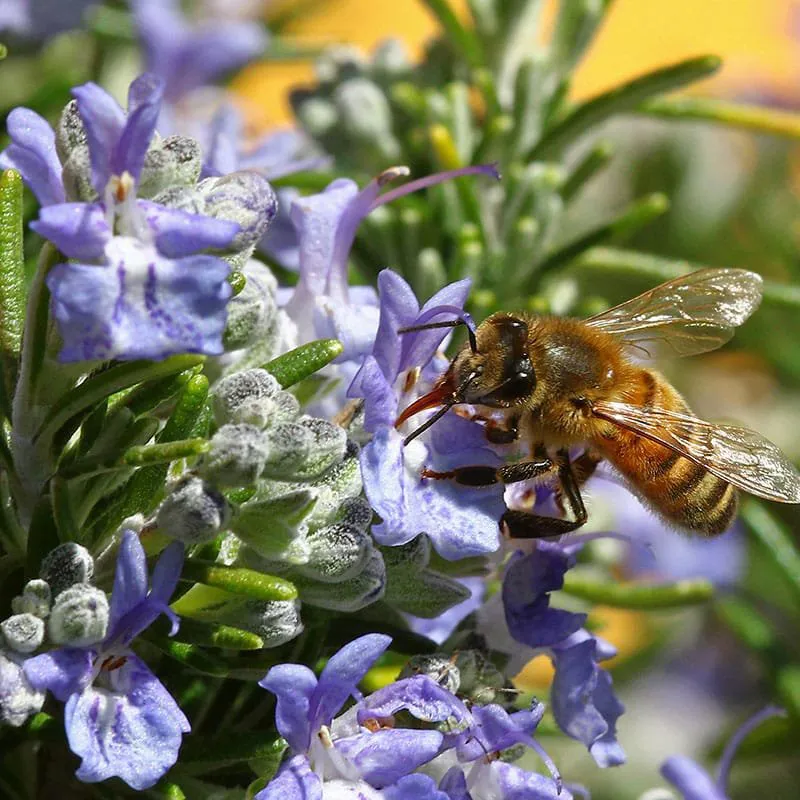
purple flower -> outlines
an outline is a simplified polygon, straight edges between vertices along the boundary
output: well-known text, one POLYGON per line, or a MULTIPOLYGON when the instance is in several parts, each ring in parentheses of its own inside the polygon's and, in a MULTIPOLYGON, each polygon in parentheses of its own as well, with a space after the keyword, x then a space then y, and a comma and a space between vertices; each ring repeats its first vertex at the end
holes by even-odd
POLYGON ((101 644, 82 648, 66 647, 28 659, 24 665, 25 675, 32 686, 39 690, 50 690, 65 706, 65 727, 70 748, 83 760, 75 775, 84 782, 97 782, 116 775, 138 791, 154 785, 176 761, 183 733, 190 731, 188 720, 166 689, 144 663, 130 649, 131 641, 164 613, 173 620, 172 635, 177 631, 177 619, 168 606, 183 564, 183 545, 174 542, 163 552, 154 569, 149 592, 145 552, 136 534, 127 530, 122 537, 111 598, 108 634, 101 644))
POLYGON ((679 790, 684 800, 728 800, 727 786, 730 769, 737 750, 744 739, 765 720, 775 716, 785 716, 786 712, 780 708, 769 706, 754 715, 741 725, 726 746, 720 761, 717 780, 713 779, 705 769, 688 757, 679 755, 668 758, 661 767, 661 773, 673 786, 679 790))
POLYGON ((407 167, 394 167, 386 170, 361 190, 350 179, 336 179, 320 194, 295 198, 289 213, 298 237, 298 259, 300 276, 297 286, 285 302, 285 310, 309 339, 335 337, 343 342, 345 350, 339 361, 355 360, 371 351, 378 325, 378 308, 374 290, 366 287, 349 288, 347 270, 348 258, 360 222, 375 208, 409 193, 461 176, 476 174, 486 174, 498 177, 493 165, 481 165, 432 175, 413 181, 381 194, 388 183, 409 174, 407 167))
POLYGON ((174 104, 193 90, 211 83, 225 74, 240 68, 264 51, 268 42, 268 36, 259 23, 211 19, 191 24, 184 17, 177 0, 132 0, 132 8, 144 51, 147 69, 160 77, 165 82, 165 100, 170 104, 174 104))
POLYGON ((61 361, 149 358, 160 359, 174 353, 195 352, 220 355, 230 287, 226 280, 230 268, 226 261, 197 251, 228 247, 239 232, 238 224, 135 200, 135 189, 153 133, 162 95, 162 82, 151 75, 143 75, 131 84, 127 116, 109 95, 91 82, 73 90, 86 134, 91 162, 92 184, 101 201, 94 203, 65 203, 52 132, 43 120, 25 109, 17 109, 12 144, 2 156, 12 165, 24 168, 23 174, 43 204, 39 219, 30 226, 55 244, 61 253, 79 262, 57 264, 46 277, 63 342, 61 361))
POLYGON ((467 464, 499 464, 498 456, 486 446, 481 426, 450 413, 428 432, 404 447, 402 434, 393 427, 402 407, 412 400, 405 375, 408 370, 422 368, 421 377, 411 389, 415 392, 423 391, 427 381, 434 379, 436 368, 426 368, 447 333, 440 328, 398 336, 397 329, 439 314, 451 320, 466 298, 470 281, 461 281, 443 288, 420 309, 412 290, 402 278, 386 269, 379 275, 380 321, 372 353, 368 355, 348 391, 348 396, 365 398, 365 427, 374 436, 361 452, 361 467, 367 499, 383 521, 371 529, 376 540, 383 545, 401 545, 425 532, 440 555, 451 560, 495 551, 499 542, 498 522, 504 509, 501 487, 474 489, 445 480, 428 480, 421 475, 423 467, 442 472, 467 464))
POLYGON ((0 31, 9 30, 19 35, 35 39, 45 39, 67 30, 80 27, 86 10, 92 6, 98 4, 98 0, 71 0, 65 3, 60 0, 4 0, 0 5, 0 31))
POLYGON ((443 735, 437 731, 391 729, 347 731, 350 735, 335 738, 331 731, 332 720, 350 696, 358 697, 357 684, 392 641, 386 635, 370 634, 351 642, 329 660, 318 679, 311 670, 302 665, 284 664, 273 667, 259 684, 277 696, 276 727, 289 744, 292 755, 281 766, 276 776, 265 789, 256 796, 258 800, 283 800, 322 797, 324 781, 326 797, 340 795, 330 792, 332 782, 343 796, 357 797, 357 789, 389 785, 433 758, 441 746, 443 735))

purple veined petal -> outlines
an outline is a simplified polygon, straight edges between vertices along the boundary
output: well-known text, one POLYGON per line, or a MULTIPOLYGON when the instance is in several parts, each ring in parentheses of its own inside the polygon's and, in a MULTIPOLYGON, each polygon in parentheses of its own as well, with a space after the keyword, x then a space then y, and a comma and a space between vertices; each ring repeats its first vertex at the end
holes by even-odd
POLYGON ((466 777, 461 766, 454 766, 447 771, 441 780, 439 785, 439 789, 444 792, 448 800, 472 800, 468 791, 466 777))
POLYGON ((167 690, 138 658, 130 656, 114 677, 115 682, 124 684, 125 693, 92 686, 70 697, 65 707, 65 726, 70 749, 83 760, 75 775, 84 782, 100 782, 116 775, 134 789, 142 790, 153 786, 176 762, 183 734, 190 730, 188 720, 167 690))
POLYGON ((191 213, 140 199, 137 203, 144 215, 148 225, 155 235, 157 250, 168 258, 177 259, 189 256, 206 249, 223 249, 229 246, 240 230, 240 226, 234 222, 191 213))
POLYGON ((240 168, 245 168, 244 160, 239 158, 239 150, 242 133, 242 121, 240 112, 231 103, 224 103, 214 116, 209 127, 209 143, 206 150, 203 168, 203 177, 220 176, 233 172, 240 168))
MULTIPOLYGON (((356 302, 351 291, 350 296, 350 304, 346 306, 325 298, 321 308, 318 304, 317 317, 324 315, 330 330, 330 337, 339 339, 343 346, 343 353, 336 359, 336 363, 359 360, 372 350, 379 321, 379 310, 375 302, 360 304, 356 302)), ((322 336, 323 325, 319 322, 315 327, 317 335, 322 336)), ((357 293, 363 296, 365 292, 357 293)))
POLYGON ((421 721, 431 723, 449 722, 454 730, 466 728, 471 721, 471 716, 464 703, 441 686, 427 675, 417 675, 397 681, 381 688, 366 698, 360 706, 357 714, 360 724, 371 718, 387 718, 404 709, 421 721))
POLYGON ((497 761, 488 766, 492 773, 492 779, 501 790, 497 797, 510 798, 517 800, 572 800, 572 794, 565 788, 558 786, 555 781, 542 775, 524 770, 514 764, 497 761))
POLYGON ((719 788, 711 776, 698 764, 688 757, 678 755, 668 758, 661 767, 661 775, 681 792, 683 800, 728 800, 727 794, 719 788))
POLYGON ((399 334, 398 329, 413 324, 420 310, 416 296, 407 282, 395 272, 387 269, 381 271, 378 277, 378 290, 380 302, 380 319, 373 350, 373 354, 389 382, 393 383, 401 369, 402 354, 405 348, 404 336, 417 337, 419 333, 399 334))
POLYGON ((575 555, 558 546, 541 548, 537 547, 530 555, 515 554, 507 568, 503 583, 502 594, 506 621, 510 632, 514 639, 531 647, 545 647, 560 643, 583 626, 587 615, 550 607, 550 592, 562 589, 565 572, 575 564, 575 555))
POLYGON ((308 759, 305 755, 296 755, 283 762, 275 776, 265 788, 256 794, 254 800, 322 800, 323 796, 322 781, 311 768, 308 759))
POLYGON ((34 193, 42 207, 65 202, 65 195, 62 178, 62 169, 56 152, 54 131, 46 120, 30 109, 20 107, 12 110, 7 118, 7 129, 12 142, 0 155, 0 169, 17 169, 25 182, 34 193))
POLYGON ((364 426, 367 431, 374 432, 381 427, 391 427, 396 419, 398 411, 396 394, 392 385, 388 383, 384 374, 381 370, 373 356, 367 356, 359 371, 354 378, 347 393, 347 397, 363 397, 365 401, 365 415, 364 426))
POLYGON ((61 702, 65 702, 70 695, 80 692, 91 681, 94 652, 84 648, 63 648, 26 659, 23 665, 23 672, 33 688, 41 691, 48 690, 61 702))
POLYGON ((391 644, 391 637, 381 634, 367 634, 347 644, 331 657, 323 669, 311 700, 309 716, 313 730, 317 730, 322 725, 328 725, 350 696, 356 693, 358 684, 375 662, 391 644))
POLYGON ((75 203, 54 204, 41 208, 38 220, 31 223, 30 227, 43 237, 52 242, 61 253, 68 257, 88 261, 101 260, 106 246, 112 236, 103 207, 98 204, 75 203))
POLYGON ((131 530, 124 530, 117 558, 114 582, 111 597, 107 640, 112 641, 120 635, 119 624, 128 614, 146 599, 148 588, 148 576, 145 552, 137 534, 131 530))
POLYGON ((247 22, 233 22, 214 20, 189 27, 183 41, 177 47, 173 45, 174 52, 170 75, 164 76, 167 82, 167 100, 175 102, 192 90, 212 83, 224 75, 243 66, 264 52, 268 45, 269 37, 260 24, 247 22))
POLYGON ((151 581, 151 597, 159 600, 166 605, 175 591, 184 563, 185 551, 184 544, 176 541, 169 544, 160 555, 153 570, 151 581))
POLYGON ((383 795, 386 800, 463 800, 470 800, 466 794, 459 796, 452 795, 436 787, 435 781, 427 775, 421 774, 413 774, 401 778, 396 784, 383 788, 383 795))
POLYGON ((472 736, 467 740, 459 745, 457 750, 459 761, 469 762, 484 757, 486 753, 504 750, 521 743, 528 744, 531 738, 530 733, 518 724, 521 720, 513 717, 499 705, 494 704, 483 706, 475 705, 472 709, 473 723, 471 730, 472 736))
POLYGON ((159 77, 151 73, 145 73, 134 80, 130 85, 128 97, 128 116, 120 135, 111 152, 110 163, 111 175, 121 175, 127 171, 135 180, 139 178, 147 151, 153 136, 160 109, 164 91, 164 81, 159 77))
POLYGON ((372 527, 373 536, 380 544, 392 546, 406 543, 421 533, 426 533, 439 554, 450 561, 495 551, 499 545, 499 520, 505 508, 502 497, 502 487, 479 489, 459 486, 452 481, 422 479, 418 469, 426 465, 425 447, 418 441, 404 448, 402 435, 392 428, 382 428, 377 431, 368 445, 362 449, 360 459, 364 489, 370 504, 382 518, 382 522, 372 527))
POLYGON ((273 693, 277 700, 275 717, 277 731, 284 737, 295 752, 307 752, 310 746, 311 737, 317 732, 311 727, 310 708, 314 691, 318 682, 313 672, 307 666, 296 664, 281 664, 271 668, 267 674, 259 683, 261 687, 273 693))
POLYGON ((107 266, 68 264, 55 266, 46 279, 53 299, 53 313, 58 323, 64 345, 59 357, 62 362, 116 358, 159 360, 176 353, 199 353, 217 355, 223 352, 222 335, 226 320, 226 307, 232 291, 226 279, 231 267, 222 259, 202 255, 176 260, 162 258, 153 247, 128 237, 114 237, 106 247, 107 266))
POLYGON ((625 763, 626 759, 625 752, 616 740, 616 721, 624 713, 625 707, 617 698, 613 691, 613 680, 607 671, 598 667, 597 685, 595 689, 593 701, 595 707, 606 722, 608 728, 607 732, 592 744, 589 750, 596 763, 602 768, 617 766, 625 763))
POLYGON ((363 733, 335 741, 335 746, 347 759, 353 763, 364 780, 376 787, 384 787, 394 783, 435 758, 443 742, 443 735, 437 731, 399 729, 381 729, 371 733, 363 733))
POLYGON ((297 230, 290 216, 290 209, 294 201, 301 194, 296 190, 289 187, 277 189, 278 211, 270 227, 259 244, 259 249, 267 254, 283 267, 294 272, 300 270, 300 261, 299 238, 297 230))
POLYGON ((96 84, 90 82, 72 89, 72 95, 76 98, 80 115, 86 131, 89 148, 92 172, 92 184, 101 198, 112 174, 112 155, 125 126, 125 113, 113 98, 104 90, 96 84))
POLYGON ((177 0, 132 0, 131 5, 141 44, 145 54, 145 60, 148 71, 153 72, 164 79, 168 85, 173 74, 176 55, 189 35, 189 30, 177 0))
MULTIPOLYGON (((474 332, 475 324, 470 315, 462 310, 469 292, 471 280, 465 279, 455 283, 447 285, 424 304, 419 315, 411 324, 416 325, 434 321, 445 321, 458 318, 465 319, 469 328, 474 332)), ((422 367, 426 365, 451 331, 447 328, 430 329, 403 335, 403 348, 399 367, 400 371, 417 366, 422 367)))

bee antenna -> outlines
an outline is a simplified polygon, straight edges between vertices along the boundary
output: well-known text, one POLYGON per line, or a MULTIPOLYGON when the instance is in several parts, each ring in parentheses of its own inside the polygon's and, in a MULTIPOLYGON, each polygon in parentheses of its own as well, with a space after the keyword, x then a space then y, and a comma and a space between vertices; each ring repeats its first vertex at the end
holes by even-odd
POLYGON ((398 329, 398 333, 402 334, 417 331, 442 328, 455 328, 463 325, 467 328, 471 352, 478 353, 475 323, 471 316, 457 307, 444 305, 434 307, 420 314, 416 324, 398 329), (446 312, 451 312, 458 315, 457 319, 440 322, 425 322, 430 318, 446 312))
POLYGON ((416 438, 427 430, 436 422, 455 404, 451 403, 442 406, 439 410, 403 440, 403 446, 407 446, 412 440, 416 438))

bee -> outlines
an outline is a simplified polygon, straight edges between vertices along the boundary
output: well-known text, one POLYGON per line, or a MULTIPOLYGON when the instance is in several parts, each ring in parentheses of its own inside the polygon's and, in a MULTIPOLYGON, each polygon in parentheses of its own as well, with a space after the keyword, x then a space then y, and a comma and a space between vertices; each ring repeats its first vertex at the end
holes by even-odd
MULTIPOLYGON (((686 356, 713 350, 728 340, 760 303, 762 282, 757 274, 741 269, 704 269, 667 282, 586 320, 494 313, 473 330, 432 390, 408 406, 397 419, 398 426, 417 413, 439 406, 439 410, 405 440, 406 444, 455 405, 474 407, 473 418, 484 421, 487 440, 500 444, 520 440, 528 445, 529 459, 500 466, 463 466, 447 472, 422 471, 425 478, 449 479, 470 487, 537 479, 554 481, 560 505, 570 518, 556 518, 508 509, 500 522, 511 538, 540 538, 573 532, 588 520, 580 489, 602 461, 607 461, 641 499, 670 524, 685 531, 710 538, 725 531, 736 516, 739 490, 779 502, 800 504, 800 474, 775 445, 747 428, 707 423, 693 415, 685 400, 664 376, 633 358, 633 351, 649 357, 665 346, 675 355, 686 356), (584 447, 582 454, 572 461, 569 450, 584 447)), ((401 332, 433 327, 453 327, 467 323, 466 317, 404 328, 401 332)))

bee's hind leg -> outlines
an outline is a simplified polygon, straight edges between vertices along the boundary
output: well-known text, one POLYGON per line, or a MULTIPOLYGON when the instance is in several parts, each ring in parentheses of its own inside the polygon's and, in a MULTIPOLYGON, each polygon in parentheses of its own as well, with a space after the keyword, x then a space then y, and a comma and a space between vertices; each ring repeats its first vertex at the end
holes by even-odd
POLYGON ((561 496, 574 520, 539 515, 523 511, 507 510, 501 519, 501 526, 506 528, 510 538, 525 539, 544 538, 563 535, 578 530, 587 520, 588 516, 580 491, 579 482, 571 465, 567 450, 559 450, 555 466, 561 496))

